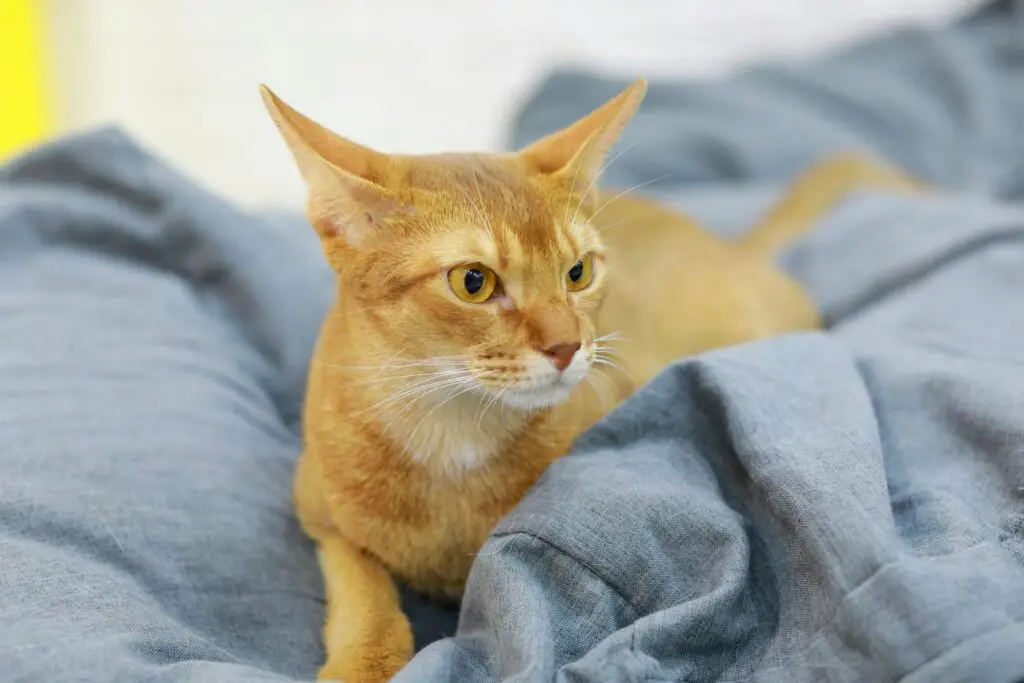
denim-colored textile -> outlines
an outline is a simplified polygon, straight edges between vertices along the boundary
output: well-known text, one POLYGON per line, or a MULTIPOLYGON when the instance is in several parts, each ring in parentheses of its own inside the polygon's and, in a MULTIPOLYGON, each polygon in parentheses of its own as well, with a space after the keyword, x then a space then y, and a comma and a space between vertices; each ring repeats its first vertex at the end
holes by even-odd
MULTIPOLYGON (((793 174, 824 153, 852 146, 879 152, 937 184, 945 192, 920 199, 865 192, 842 204, 781 258, 823 306, 830 329, 726 349, 679 362, 587 434, 500 526, 474 565, 456 636, 427 646, 397 678, 402 683, 523 681, 803 681, 1008 682, 1024 679, 1024 159, 1024 1, 998 3, 948 29, 900 32, 827 58, 755 70, 710 84, 655 83, 606 179, 624 188, 670 173, 646 188, 730 235, 750 221, 793 174)), ((199 190, 114 130, 55 141, 0 170, 0 683, 89 681, 234 683, 310 680, 321 660, 322 587, 312 548, 295 526, 289 497, 306 364, 333 286, 311 229, 298 219, 246 214, 199 190)), ((514 137, 522 142, 568 122, 624 83, 565 72, 549 80, 523 110, 514 137)), ((410 602, 422 640, 453 629, 429 603, 410 602)))
MULTIPOLYGON (((712 352, 673 366, 581 439, 571 456, 556 463, 487 544, 472 571, 457 638, 429 646, 398 678, 402 683, 434 681, 802 681, 1008 682, 1024 680, 1024 201, 1024 2, 996 4, 947 31, 908 30, 815 62, 759 68, 723 82, 682 85, 655 81, 603 178, 620 189, 640 185, 731 235, 750 223, 792 175, 830 151, 852 149, 881 154, 940 187, 942 195, 909 198, 864 191, 834 209, 809 237, 783 255, 784 265, 813 292, 830 329, 712 352)), ((564 71, 546 81, 521 113, 511 141, 517 147, 576 118, 625 87, 626 81, 564 71)))

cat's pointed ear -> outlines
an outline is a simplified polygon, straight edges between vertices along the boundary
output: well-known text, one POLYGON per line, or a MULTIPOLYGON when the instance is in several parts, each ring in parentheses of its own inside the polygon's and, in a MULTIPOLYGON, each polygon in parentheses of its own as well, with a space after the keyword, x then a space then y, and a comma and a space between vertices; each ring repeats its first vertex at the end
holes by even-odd
POLYGON ((646 92, 646 81, 639 78, 618 95, 575 123, 540 140, 523 149, 520 153, 531 168, 569 184, 569 191, 575 193, 582 192, 594 185, 594 181, 607 155, 638 108, 646 92))
POLYGON ((340 237, 352 247, 358 247, 389 213, 398 209, 400 205, 397 195, 379 183, 387 175, 390 162, 388 156, 343 138, 296 111, 264 85, 260 85, 260 91, 265 105, 291 152, 309 191, 307 207, 309 218, 322 238, 340 237))

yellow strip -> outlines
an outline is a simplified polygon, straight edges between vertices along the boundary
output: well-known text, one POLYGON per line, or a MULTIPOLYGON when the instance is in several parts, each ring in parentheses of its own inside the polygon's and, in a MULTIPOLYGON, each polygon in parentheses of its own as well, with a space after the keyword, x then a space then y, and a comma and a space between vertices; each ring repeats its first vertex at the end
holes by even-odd
POLYGON ((38 0, 0 0, 0 159, 39 140, 49 133, 51 122, 45 95, 46 88, 42 36, 42 2, 38 0))

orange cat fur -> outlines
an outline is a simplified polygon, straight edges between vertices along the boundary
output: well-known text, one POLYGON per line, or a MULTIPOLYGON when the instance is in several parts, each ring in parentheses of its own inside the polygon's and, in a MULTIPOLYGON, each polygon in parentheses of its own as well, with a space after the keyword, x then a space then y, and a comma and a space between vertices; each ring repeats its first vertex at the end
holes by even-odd
POLYGON ((263 97, 309 188, 308 216, 337 275, 338 289, 312 360, 304 419, 304 449, 295 478, 295 502, 302 527, 317 543, 329 603, 323 637, 328 657, 320 677, 357 683, 388 680, 412 655, 412 636, 392 576, 438 598, 458 599, 475 553, 496 522, 514 506, 552 460, 565 453, 582 430, 674 359, 708 349, 818 326, 816 309, 801 288, 772 264, 773 251, 804 231, 845 192, 867 184, 903 190, 913 183, 895 171, 856 155, 827 159, 800 178, 775 210, 738 242, 723 241, 682 216, 644 199, 622 196, 610 202, 594 188, 604 158, 642 99, 646 85, 640 80, 593 113, 515 154, 385 155, 346 140, 300 114, 263 87, 263 97), (614 381, 588 386, 596 362, 614 381))

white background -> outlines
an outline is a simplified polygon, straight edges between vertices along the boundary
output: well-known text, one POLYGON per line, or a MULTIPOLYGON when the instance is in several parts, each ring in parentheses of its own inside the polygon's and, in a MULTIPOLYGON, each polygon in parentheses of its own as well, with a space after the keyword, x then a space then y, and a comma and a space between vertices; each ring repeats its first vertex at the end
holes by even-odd
POLYGON ((255 86, 263 80, 295 107, 346 136, 385 151, 416 152, 499 148, 514 104, 545 70, 558 63, 582 64, 631 76, 665 74, 708 77, 761 57, 798 55, 829 48, 896 24, 937 22, 980 3, 970 0, 523 0, 55 0, 56 67, 66 90, 60 105, 65 123, 74 129, 114 121, 201 183, 246 205, 297 205, 302 195, 298 177, 260 102, 255 86))

